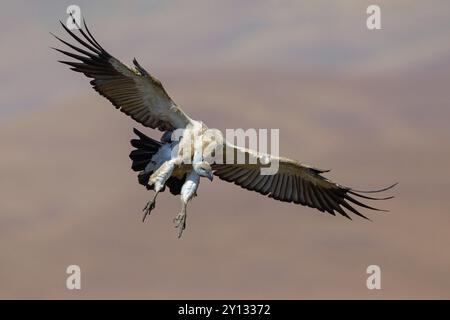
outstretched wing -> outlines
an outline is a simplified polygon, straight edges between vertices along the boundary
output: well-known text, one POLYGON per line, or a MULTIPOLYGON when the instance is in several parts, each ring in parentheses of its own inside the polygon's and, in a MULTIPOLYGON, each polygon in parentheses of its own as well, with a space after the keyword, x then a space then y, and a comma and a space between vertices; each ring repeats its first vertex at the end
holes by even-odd
POLYGON ((79 54, 58 49, 54 49, 76 60, 75 62, 69 61, 58 61, 71 66, 71 70, 80 72, 93 79, 89 82, 97 92, 108 99, 115 107, 145 126, 163 131, 186 127, 192 121, 171 99, 163 87, 160 81, 153 77, 134 59, 133 63, 135 67, 131 69, 105 51, 93 37, 84 22, 85 32, 82 28, 78 29, 84 39, 77 36, 61 22, 62 27, 82 46, 78 47, 55 36, 59 40, 79 54))
MULTIPOLYGON (((269 156, 269 162, 278 161, 278 171, 272 175, 261 175, 261 168, 268 166, 263 158, 268 156, 257 152, 227 144, 225 148, 223 164, 213 164, 214 174, 223 180, 234 183, 246 189, 251 190, 281 201, 305 205, 333 215, 337 212, 343 216, 351 219, 346 210, 367 219, 364 215, 358 211, 357 206, 373 210, 384 211, 367 205, 354 198, 356 197, 373 200, 385 200, 393 197, 377 198, 361 195, 367 191, 356 191, 331 181, 321 175, 328 170, 322 170, 304 165, 294 160, 280 157, 269 156), (235 157, 228 157, 228 161, 234 159, 231 165, 225 160, 231 151, 235 157)), ((369 193, 385 191, 395 186, 395 184, 382 190, 368 191, 369 193)))

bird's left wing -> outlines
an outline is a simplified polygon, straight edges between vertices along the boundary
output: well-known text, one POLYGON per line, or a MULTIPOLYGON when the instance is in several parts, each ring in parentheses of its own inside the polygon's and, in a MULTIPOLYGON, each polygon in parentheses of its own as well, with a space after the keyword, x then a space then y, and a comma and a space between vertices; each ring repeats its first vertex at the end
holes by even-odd
MULTIPOLYGON (((214 174, 223 180, 234 183, 248 190, 255 191, 259 193, 281 201, 305 205, 333 215, 337 212, 350 219, 346 210, 364 218, 367 218, 354 207, 357 206, 372 210, 385 211, 374 208, 359 201, 355 197, 373 200, 385 200, 393 197, 377 198, 362 195, 365 191, 356 191, 333 182, 320 174, 328 171, 304 165, 297 161, 286 158, 276 157, 251 150, 231 145, 226 143, 224 149, 224 155, 223 164, 213 164, 214 174), (263 175, 260 169, 269 167, 265 160, 278 162, 278 169, 274 175, 263 175), (228 156, 233 152, 233 157, 228 156)), ((370 193, 385 191, 392 188, 395 184, 390 187, 374 191, 366 191, 370 193)))
POLYGON ((133 60, 134 68, 130 68, 112 56, 105 50, 100 45, 93 37, 84 22, 85 32, 81 27, 79 30, 83 38, 77 36, 61 22, 62 27, 82 46, 78 47, 55 36, 60 41, 77 52, 77 54, 59 49, 54 49, 78 61, 59 61, 70 66, 72 70, 80 72, 93 79, 90 83, 99 94, 105 97, 118 109, 145 126, 163 131, 186 127, 192 121, 171 99, 163 87, 160 81, 150 75, 135 59, 133 60))

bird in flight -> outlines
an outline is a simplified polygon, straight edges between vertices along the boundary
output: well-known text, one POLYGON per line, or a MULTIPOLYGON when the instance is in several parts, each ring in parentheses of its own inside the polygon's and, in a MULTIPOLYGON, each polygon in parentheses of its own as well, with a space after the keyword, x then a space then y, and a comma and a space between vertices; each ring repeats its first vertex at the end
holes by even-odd
POLYGON ((335 183, 322 175, 327 171, 308 166, 298 161, 287 158, 270 155, 224 142, 210 134, 208 128, 203 122, 192 119, 171 99, 159 80, 151 75, 134 59, 132 67, 127 66, 111 55, 96 41, 83 20, 84 27, 78 26, 78 35, 69 29, 60 21, 66 32, 76 41, 77 45, 72 44, 54 35, 60 41, 72 50, 68 51, 52 48, 75 60, 60 62, 92 79, 90 83, 95 91, 109 100, 116 108, 144 126, 165 132, 159 142, 136 129, 133 130, 137 137, 130 142, 135 149, 130 153, 133 170, 138 172, 138 182, 149 190, 154 190, 154 195, 145 207, 143 221, 155 207, 157 195, 168 187, 172 195, 179 195, 181 200, 181 210, 174 220, 180 238, 186 227, 186 208, 189 201, 197 195, 197 190, 202 176, 212 181, 214 175, 226 181, 276 200, 304 205, 334 215, 339 214, 351 220, 350 213, 368 219, 360 212, 360 208, 383 211, 363 203, 361 199, 372 200, 385 200, 393 197, 374 197, 366 194, 382 192, 392 188, 397 184, 378 190, 368 191, 360 191, 335 183), (262 169, 272 162, 277 162, 279 170, 270 174, 263 174, 262 169), (216 157, 219 150, 221 155, 216 157))

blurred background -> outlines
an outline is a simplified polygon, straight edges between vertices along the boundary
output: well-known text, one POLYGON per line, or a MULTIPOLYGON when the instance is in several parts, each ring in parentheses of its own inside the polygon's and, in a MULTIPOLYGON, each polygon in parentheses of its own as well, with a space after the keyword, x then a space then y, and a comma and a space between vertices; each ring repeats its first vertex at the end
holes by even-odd
POLYGON ((450 3, 446 1, 362 1, 206 1, 76 1, 3 1, 0 16, 1 53, 0 72, 0 298, 30 298, 245 299, 309 299, 450 298, 450 167, 450 105, 450 3), (211 128, 280 128, 282 154, 322 168, 333 169, 326 177, 360 189, 371 189, 401 182, 391 193, 397 198, 377 204, 391 213, 365 212, 374 222, 330 216, 305 207, 274 201, 217 179, 213 184, 203 180, 198 193, 188 208, 188 226, 181 240, 177 240, 172 221, 180 209, 179 200, 166 192, 159 197, 155 210, 144 225, 141 210, 153 194, 138 184, 128 156, 133 125, 157 139, 161 134, 134 123, 91 89, 87 78, 56 62, 63 58, 51 46, 62 47, 48 32, 67 38, 57 20, 67 20, 66 7, 72 4, 79 5, 96 39, 111 53, 128 64, 135 56, 148 71, 161 80, 174 101, 194 118, 203 120, 211 128), (74 263, 82 267, 82 291, 66 290, 66 267, 74 263), (382 30, 366 29, 366 7, 375 3, 381 7, 382 30), (381 290, 366 289, 366 268, 373 264, 381 266, 381 290))

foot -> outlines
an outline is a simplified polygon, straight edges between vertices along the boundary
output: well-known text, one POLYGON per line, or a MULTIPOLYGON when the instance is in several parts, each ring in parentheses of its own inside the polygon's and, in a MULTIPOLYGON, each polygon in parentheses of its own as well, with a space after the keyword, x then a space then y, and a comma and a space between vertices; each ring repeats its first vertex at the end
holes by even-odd
POLYGON ((185 211, 181 211, 174 220, 174 224, 175 222, 176 224, 175 228, 179 228, 178 234, 178 238, 179 238, 183 235, 182 234, 186 227, 186 213, 185 211))
POLYGON ((144 214, 142 221, 143 222, 145 222, 146 217, 149 215, 150 215, 151 211, 155 208, 155 199, 152 200, 148 202, 143 210, 144 214))

